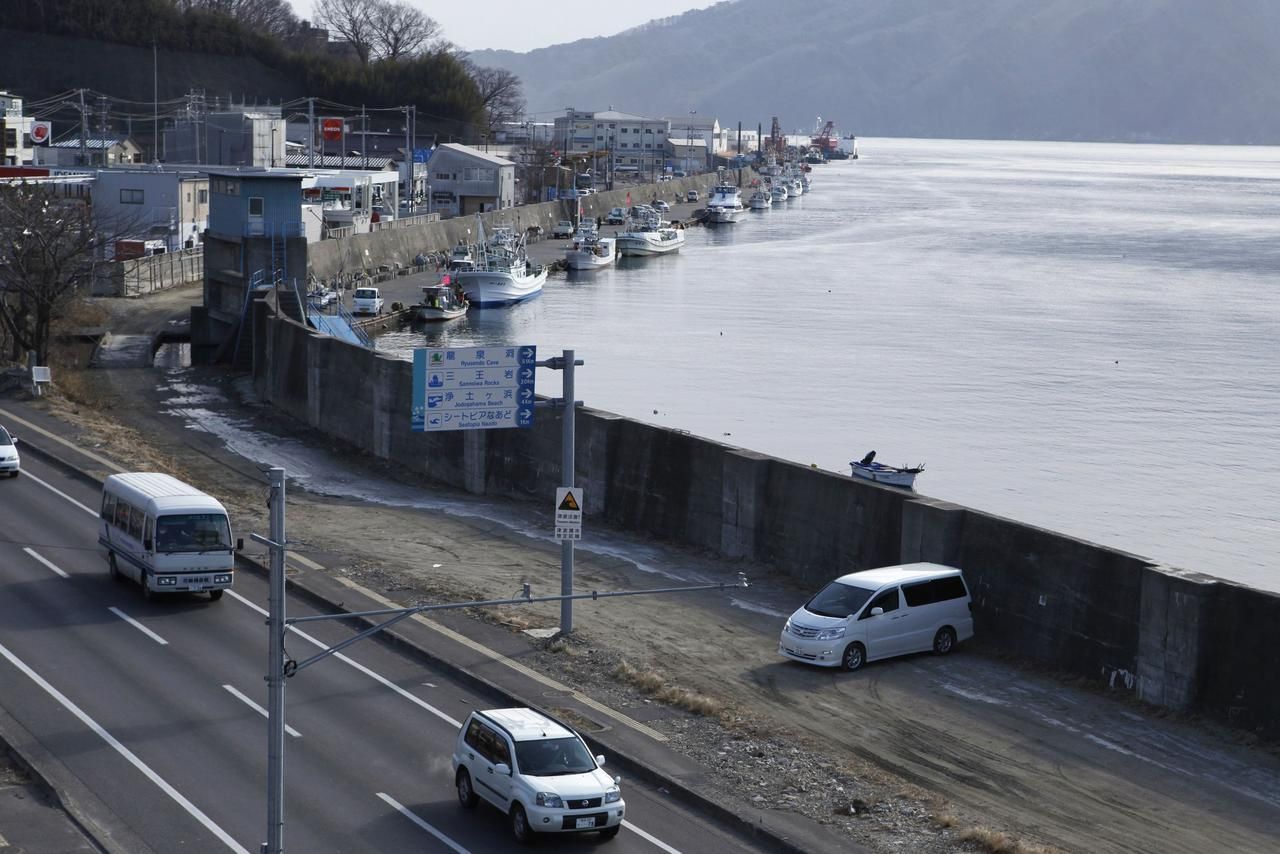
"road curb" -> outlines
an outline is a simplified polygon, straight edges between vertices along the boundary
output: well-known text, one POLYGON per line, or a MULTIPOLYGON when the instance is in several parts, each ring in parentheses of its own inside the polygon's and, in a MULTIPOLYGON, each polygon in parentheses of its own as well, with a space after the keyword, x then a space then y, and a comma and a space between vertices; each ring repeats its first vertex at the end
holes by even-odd
MULTIPOLYGON (((584 731, 582 736, 594 750, 605 752, 625 771, 676 796, 687 806, 719 821, 779 854, 806 854, 811 851, 761 823, 753 822, 739 810, 708 797, 660 770, 584 731)), ((522 696, 433 652, 394 629, 389 629, 373 637, 381 642, 404 651, 416 658, 442 670, 503 703, 540 708, 545 704, 522 696)), ((37 446, 26 440, 25 449, 81 481, 101 488, 102 481, 56 452, 37 446)), ((286 578, 287 587, 317 608, 333 614, 345 613, 346 609, 296 576, 286 578)), ((263 577, 269 577, 269 568, 249 556, 236 554, 237 563, 263 577)), ((375 624, 371 619, 356 616, 350 620, 366 627, 375 624)), ((135 849, 108 848, 108 854, 131 854, 135 849)), ((63 793, 58 787, 51 787, 61 802, 63 793)), ((846 850, 855 851, 859 848, 848 840, 846 850)), ((107 842, 94 835, 94 841, 105 847, 107 842)), ((303 576, 310 571, 302 569, 303 576)))

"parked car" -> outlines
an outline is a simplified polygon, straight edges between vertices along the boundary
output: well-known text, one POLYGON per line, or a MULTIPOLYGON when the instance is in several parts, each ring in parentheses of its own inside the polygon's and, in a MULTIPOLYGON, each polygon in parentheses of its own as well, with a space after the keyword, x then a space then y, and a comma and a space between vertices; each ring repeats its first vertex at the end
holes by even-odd
POLYGON ((626 211, 621 207, 613 207, 610 211, 606 219, 606 223, 611 225, 622 224, 626 221, 626 211))
POLYGON ((857 670, 867 661, 931 650, 942 656, 951 652, 957 643, 974 636, 970 595, 960 569, 933 563, 915 563, 851 573, 834 580, 790 616, 781 632, 778 653, 786 658, 822 666, 857 670))
POLYGON ((560 220, 552 227, 551 238, 568 238, 572 236, 575 230, 575 226, 572 220, 560 220))
POLYGON ((666 201, 658 199, 652 203, 652 207, 661 212, 670 212, 670 207, 666 201))
POLYGON ((458 799, 463 808, 472 809, 482 797, 506 815, 517 842, 530 844, 538 834, 598 831, 606 840, 615 837, 621 829, 625 808, 618 779, 603 772, 604 756, 593 756, 579 735, 566 724, 528 707, 472 711, 457 735, 452 760, 458 799))
POLYGON ((384 301, 377 287, 362 287, 356 289, 353 295, 352 306, 352 315, 359 315, 368 314, 373 315, 379 315, 383 313, 384 301))
POLYGON ((322 308, 327 307, 338 302, 339 297, 336 291, 331 288, 314 288, 306 294, 308 301, 322 308))
POLYGON ((20 456, 16 446, 18 441, 17 437, 7 432, 4 427, 0 427, 0 474, 6 474, 13 479, 20 475, 20 456))
POLYGON ((686 199, 687 202, 696 202, 700 200, 700 195, 698 190, 694 189, 687 190, 686 199))

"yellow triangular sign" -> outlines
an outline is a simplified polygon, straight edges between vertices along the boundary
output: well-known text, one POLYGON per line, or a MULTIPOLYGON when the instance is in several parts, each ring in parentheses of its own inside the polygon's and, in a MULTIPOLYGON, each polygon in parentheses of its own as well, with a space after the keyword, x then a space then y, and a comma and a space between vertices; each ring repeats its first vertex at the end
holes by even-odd
POLYGON ((580 508, 572 492, 567 492, 559 505, 558 510, 565 511, 579 511, 580 508))

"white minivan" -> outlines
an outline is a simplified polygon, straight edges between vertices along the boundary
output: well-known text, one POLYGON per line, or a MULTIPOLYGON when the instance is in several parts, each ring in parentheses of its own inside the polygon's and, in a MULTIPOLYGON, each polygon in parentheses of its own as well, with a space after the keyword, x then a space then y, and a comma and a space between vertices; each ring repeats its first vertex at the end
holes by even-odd
POLYGON ((915 563, 851 573, 832 581, 787 620, 780 637, 778 651, 783 657, 816 665, 856 670, 868 661, 931 650, 943 656, 953 650, 957 642, 973 637, 971 598, 960 569, 933 563, 915 563))

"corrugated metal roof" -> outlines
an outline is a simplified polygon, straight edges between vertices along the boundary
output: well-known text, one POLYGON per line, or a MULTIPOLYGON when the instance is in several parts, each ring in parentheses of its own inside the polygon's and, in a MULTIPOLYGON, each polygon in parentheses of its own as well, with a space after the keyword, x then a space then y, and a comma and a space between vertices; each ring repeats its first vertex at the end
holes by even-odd
MULTIPOLYGON (((85 140, 85 147, 90 150, 104 150, 117 145, 122 145, 128 141, 127 137, 98 137, 85 140)), ((81 142, 79 138, 75 138, 52 143, 49 147, 64 149, 77 149, 81 147, 81 142)))
POLYGON ((447 149, 463 155, 498 165, 514 165, 513 161, 487 153, 469 146, 455 143, 446 143, 438 146, 437 149, 447 149))
MULTIPOLYGON (((363 169, 366 162, 364 155, 349 155, 344 158, 339 155, 314 155, 314 165, 309 160, 308 153, 287 153, 285 159, 286 165, 290 167, 308 167, 313 165, 317 168, 340 169, 363 169)), ((368 169, 380 171, 390 168, 395 161, 384 155, 370 155, 367 159, 368 169)))

